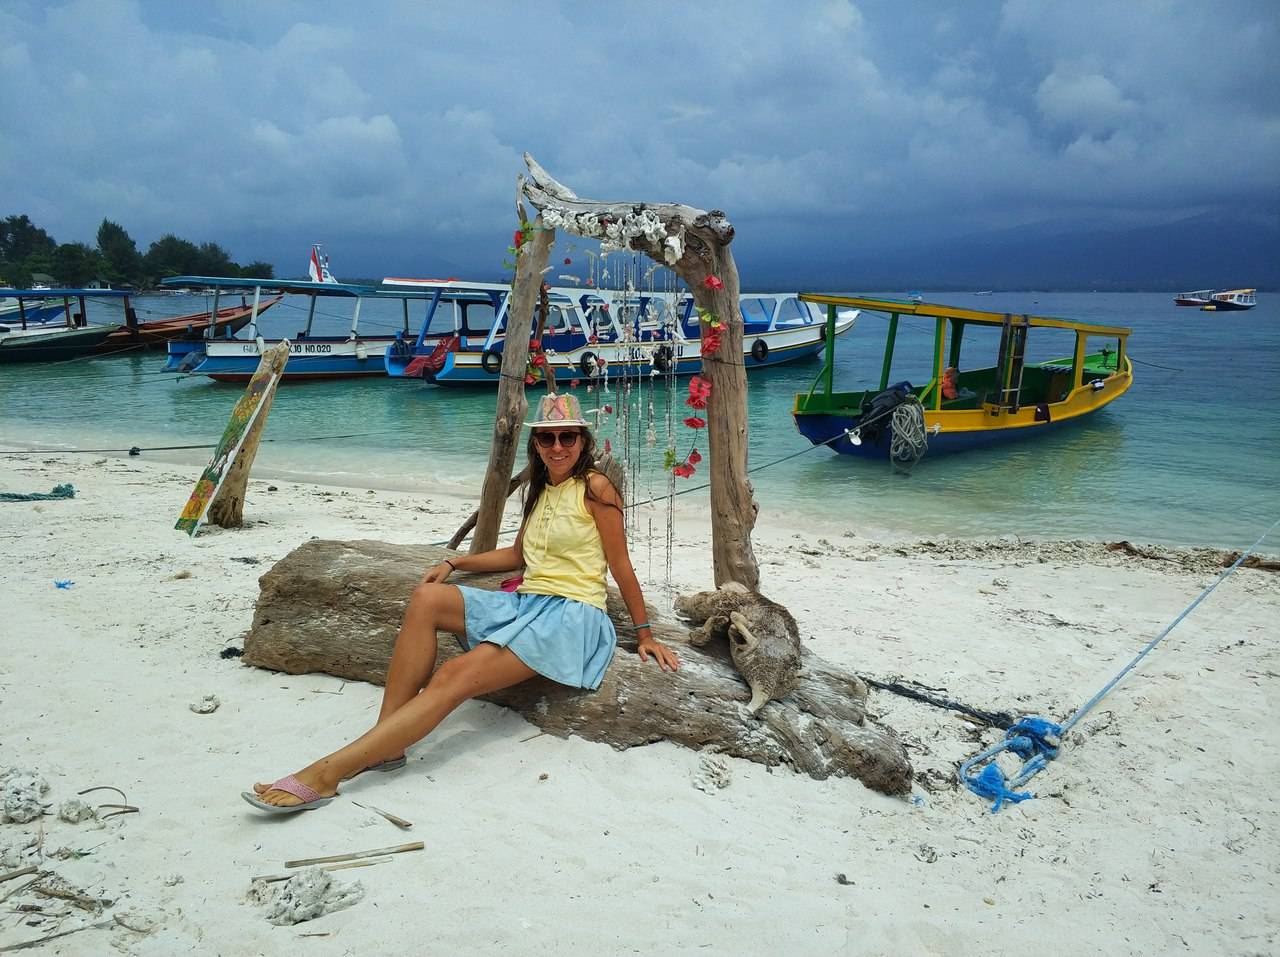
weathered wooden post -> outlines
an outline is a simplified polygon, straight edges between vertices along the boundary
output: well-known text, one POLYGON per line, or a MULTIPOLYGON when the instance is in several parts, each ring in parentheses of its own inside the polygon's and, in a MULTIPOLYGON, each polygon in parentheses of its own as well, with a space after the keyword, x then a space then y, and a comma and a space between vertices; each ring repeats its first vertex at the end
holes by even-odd
POLYGON ((472 554, 490 550, 496 547, 506 501, 513 490, 511 478, 514 463, 521 444, 521 433, 528 406, 524 386, 534 305, 542 285, 542 276, 554 238, 554 230, 545 228, 540 216, 529 226, 522 204, 516 203, 521 225, 516 252, 516 272, 508 306, 492 447, 470 549, 472 554))
POLYGON ((290 355, 290 343, 286 340, 265 351, 243 395, 234 408, 222 437, 208 465, 201 475, 175 528, 194 536, 207 511, 209 520, 227 529, 243 525, 243 507, 249 474, 275 394, 275 389, 290 355))

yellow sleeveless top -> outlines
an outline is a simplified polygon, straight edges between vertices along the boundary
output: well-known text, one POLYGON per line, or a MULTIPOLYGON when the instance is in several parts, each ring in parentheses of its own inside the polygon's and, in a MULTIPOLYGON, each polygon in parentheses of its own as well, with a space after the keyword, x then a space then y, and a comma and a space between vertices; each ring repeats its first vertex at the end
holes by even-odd
POLYGON ((526 567, 519 593, 560 596, 585 603, 604 610, 606 606, 605 574, 607 567, 603 546, 594 518, 585 505, 586 482, 581 479, 568 479, 555 486, 547 485, 536 502, 524 530, 523 555, 526 567))

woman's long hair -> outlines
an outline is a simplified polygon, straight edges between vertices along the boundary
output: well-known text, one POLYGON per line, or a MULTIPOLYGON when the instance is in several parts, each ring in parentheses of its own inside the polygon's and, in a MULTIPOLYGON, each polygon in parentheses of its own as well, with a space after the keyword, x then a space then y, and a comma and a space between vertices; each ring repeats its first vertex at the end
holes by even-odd
MULTIPOLYGON (((548 483, 549 475, 547 468, 539 453, 534 430, 531 430, 527 443, 529 480, 526 486, 523 505, 523 519, 527 521, 535 505, 548 483)), ((569 479, 581 479, 585 481, 589 472, 595 469, 596 451, 594 438, 589 428, 580 428, 582 437, 579 441, 579 455, 569 475, 569 479)), ((591 491, 590 484, 586 483, 585 496, 591 500, 600 501, 591 491)))

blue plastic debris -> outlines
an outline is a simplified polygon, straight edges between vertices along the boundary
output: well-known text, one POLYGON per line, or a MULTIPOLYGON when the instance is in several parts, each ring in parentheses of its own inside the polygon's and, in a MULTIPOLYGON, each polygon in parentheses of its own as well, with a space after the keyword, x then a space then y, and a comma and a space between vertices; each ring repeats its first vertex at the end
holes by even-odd
POLYGON ((74 581, 70 580, 54 580, 55 587, 59 589, 69 589, 74 585, 74 581))

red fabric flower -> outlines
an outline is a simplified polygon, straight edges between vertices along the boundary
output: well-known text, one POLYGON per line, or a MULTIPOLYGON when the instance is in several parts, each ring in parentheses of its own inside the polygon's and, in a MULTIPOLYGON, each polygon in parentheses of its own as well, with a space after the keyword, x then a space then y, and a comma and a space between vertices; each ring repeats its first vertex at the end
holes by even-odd
POLYGON ((683 420, 685 425, 693 429, 700 429, 705 428, 706 424, 705 420, 699 417, 691 416, 683 420))
POLYGON ((604 452, 607 454, 611 453, 612 448, 610 440, 606 437, 604 444, 604 452))
POLYGON ((695 447, 690 453, 687 461, 692 464, 695 465, 701 462, 703 458, 695 447))
POLYGON ((517 250, 521 247, 524 240, 523 231, 519 229, 514 231, 513 238, 513 242, 514 246, 517 250))
POLYGON ((575 389, 580 385, 580 380, 576 378, 572 378, 570 382, 570 387, 575 389))
POLYGON ((533 366, 538 367, 544 366, 546 363, 546 355, 539 353, 532 356, 531 361, 533 366))
POLYGON ((534 384, 537 380, 531 373, 527 373, 524 379, 526 385, 530 385, 534 384))
POLYGON ((530 343, 530 349, 535 352, 536 352, 542 349, 542 343, 540 339, 533 339, 530 343))
POLYGON ((687 463, 676 464, 672 469, 673 474, 682 478, 689 478, 694 474, 695 470, 694 466, 687 463))
POLYGON ((712 355, 719 350, 722 343, 720 328, 709 326, 703 330, 702 329, 700 351, 703 356, 707 356, 712 355))
POLYGON ((603 410, 606 414, 610 414, 614 411, 612 406, 608 404, 603 406, 603 410))
POLYGON ((719 278, 714 275, 708 275, 704 280, 704 286, 710 289, 716 290, 720 290, 724 288, 724 284, 719 278))
POLYGON ((591 334, 588 339, 589 343, 594 344, 598 343, 598 336, 591 334))
POLYGON ((686 403, 689 407, 700 410, 707 408, 707 401, 711 392, 711 384, 709 380, 694 375, 689 382, 689 393, 686 403))

